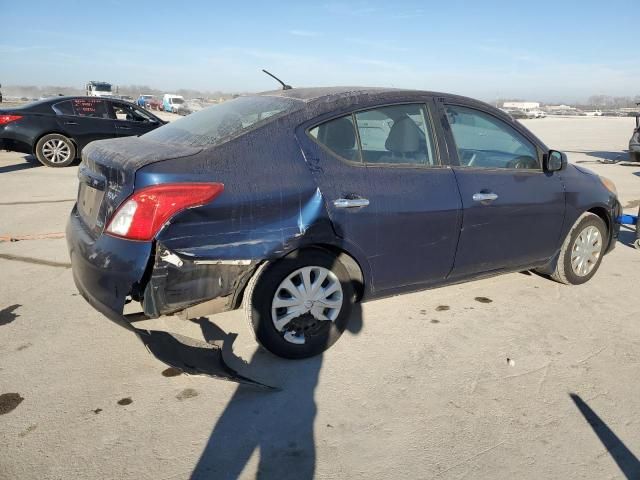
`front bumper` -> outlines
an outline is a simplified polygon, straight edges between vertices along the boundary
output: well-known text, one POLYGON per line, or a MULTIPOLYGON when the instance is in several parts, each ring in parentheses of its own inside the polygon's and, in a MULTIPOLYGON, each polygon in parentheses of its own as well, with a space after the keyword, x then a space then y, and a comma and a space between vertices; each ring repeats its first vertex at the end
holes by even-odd
POLYGON ((111 320, 130 330, 130 324, 124 318, 123 311, 126 299, 142 282, 152 250, 152 242, 135 242, 104 235, 94 238, 88 233, 78 215, 75 206, 67 222, 66 236, 72 267, 74 281, 81 295, 95 308, 111 320))

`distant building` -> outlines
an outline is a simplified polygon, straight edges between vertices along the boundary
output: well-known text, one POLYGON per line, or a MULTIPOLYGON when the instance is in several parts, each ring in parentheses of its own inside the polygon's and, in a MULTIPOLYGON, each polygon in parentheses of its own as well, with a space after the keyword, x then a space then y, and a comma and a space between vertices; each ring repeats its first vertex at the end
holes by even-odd
POLYGON ((540 102, 518 102, 512 101, 510 102, 504 102, 503 108, 508 109, 512 109, 525 111, 534 110, 540 109, 540 102))
POLYGON ((568 105, 560 104, 562 105, 549 105, 545 107, 546 110, 550 112, 561 111, 567 111, 576 110, 576 108, 568 105))

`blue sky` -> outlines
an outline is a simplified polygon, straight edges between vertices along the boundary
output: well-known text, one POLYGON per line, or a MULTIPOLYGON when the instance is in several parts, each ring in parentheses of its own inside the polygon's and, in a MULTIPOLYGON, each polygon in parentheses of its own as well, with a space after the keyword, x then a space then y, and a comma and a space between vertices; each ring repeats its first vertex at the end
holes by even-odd
POLYGON ((357 1, 353 2, 313 1, 223 2, 195 0, 182 2, 89 0, 45 2, 5 0, 0 10, 3 33, 0 39, 0 82, 6 85, 82 85, 89 79, 107 80, 115 84, 144 84, 167 90, 182 88, 231 91, 254 91, 274 88, 275 83, 259 71, 265 67, 295 86, 346 85, 392 86, 446 91, 487 99, 503 97, 549 100, 580 100, 592 94, 640 95, 640 5, 637 0, 579 1, 556 0, 516 1, 357 1))

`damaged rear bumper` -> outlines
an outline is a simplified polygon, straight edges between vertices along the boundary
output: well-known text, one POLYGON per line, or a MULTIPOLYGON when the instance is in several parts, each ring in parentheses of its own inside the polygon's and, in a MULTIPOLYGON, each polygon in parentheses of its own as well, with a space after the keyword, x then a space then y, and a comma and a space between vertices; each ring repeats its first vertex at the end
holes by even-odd
POLYGON ((146 315, 152 318, 181 312, 186 318, 195 318, 199 316, 212 314, 237 308, 240 301, 240 295, 258 263, 250 260, 212 260, 198 259, 181 256, 168 250, 162 243, 158 241, 150 277, 144 289, 143 308, 146 315))
POLYGON ((130 329, 129 323, 124 320, 123 311, 127 297, 140 287, 152 249, 151 242, 133 242, 105 235, 93 238, 85 228, 78 215, 75 206, 67 222, 66 236, 72 267, 74 281, 79 292, 91 305, 107 317, 120 325, 130 329))
POLYGON ((218 313, 236 308, 241 300, 240 295, 257 265, 255 260, 205 260, 180 256, 170 251, 159 242, 154 247, 152 242, 131 241, 102 234, 94 239, 87 231, 74 208, 68 222, 66 234, 75 284, 82 295, 91 305, 116 323, 129 328, 128 322, 123 322, 124 306, 128 297, 141 302, 145 316, 151 318, 179 313, 188 318, 218 313))

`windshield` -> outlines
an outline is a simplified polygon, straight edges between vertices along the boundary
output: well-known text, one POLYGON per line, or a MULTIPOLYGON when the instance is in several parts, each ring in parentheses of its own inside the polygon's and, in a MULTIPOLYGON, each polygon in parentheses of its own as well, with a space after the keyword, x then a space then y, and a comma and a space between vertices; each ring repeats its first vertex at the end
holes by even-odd
POLYGON ((240 97, 205 109, 152 131, 143 137, 163 143, 174 143, 193 146, 201 146, 218 144, 239 133, 266 123, 281 115, 301 109, 305 103, 299 100, 277 97, 247 96, 249 97, 240 97))
POLYGON ((174 98, 170 99, 171 103, 176 104, 180 104, 184 103, 184 100, 181 98, 174 98))
POLYGON ((107 84, 96 84, 95 83, 94 88, 96 91, 105 92, 111 92, 111 85, 107 84))

